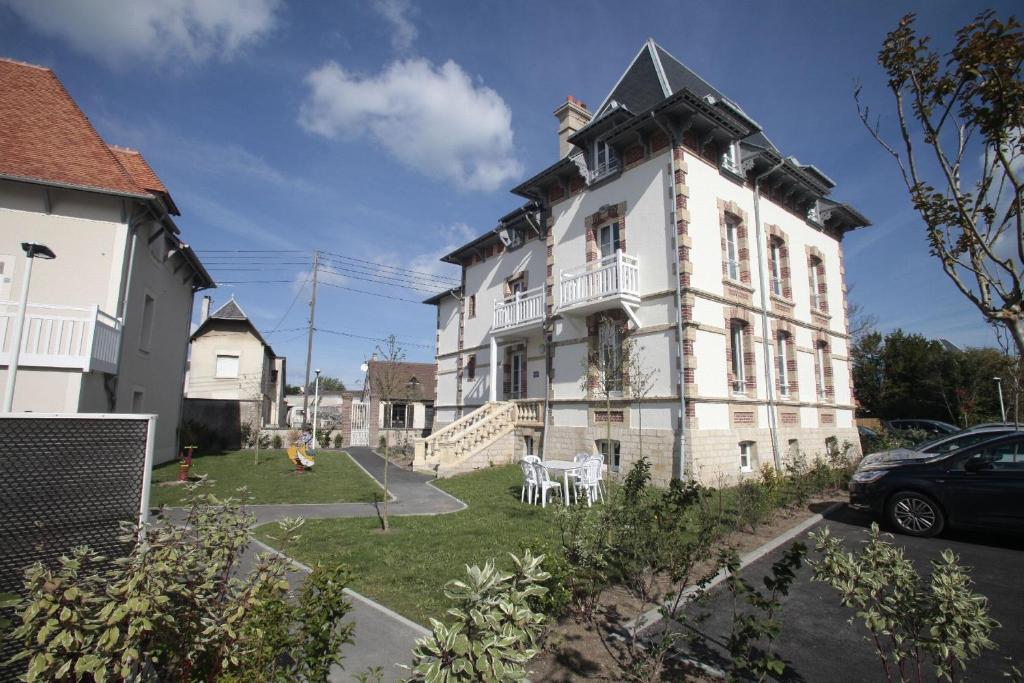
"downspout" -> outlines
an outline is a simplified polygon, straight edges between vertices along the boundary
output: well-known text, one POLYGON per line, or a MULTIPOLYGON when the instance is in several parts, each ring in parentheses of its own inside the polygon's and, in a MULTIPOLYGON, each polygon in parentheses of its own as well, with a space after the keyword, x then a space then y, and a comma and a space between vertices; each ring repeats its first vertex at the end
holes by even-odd
POLYGON ((772 379, 772 361, 769 343, 767 288, 765 265, 766 258, 764 252, 765 247, 759 208, 759 184, 761 179, 769 175, 785 163, 784 158, 768 170, 754 177, 753 184, 754 214, 755 220, 755 238, 757 242, 757 250, 759 273, 759 285, 761 305, 761 316, 766 394, 768 403, 768 417, 775 467, 778 472, 782 467, 777 430, 777 420, 775 398, 776 389, 772 379))
POLYGON ((673 259, 675 280, 674 295, 674 303, 676 315, 676 364, 678 371, 679 415, 678 443, 679 457, 674 478, 682 480, 686 478, 686 460, 685 456, 686 438, 686 410, 684 368, 681 271, 679 261, 679 243, 676 186, 676 169, 675 153, 677 142, 675 134, 651 113, 652 120, 667 134, 670 144, 671 176, 670 175, 671 201, 670 209, 674 259, 673 259))

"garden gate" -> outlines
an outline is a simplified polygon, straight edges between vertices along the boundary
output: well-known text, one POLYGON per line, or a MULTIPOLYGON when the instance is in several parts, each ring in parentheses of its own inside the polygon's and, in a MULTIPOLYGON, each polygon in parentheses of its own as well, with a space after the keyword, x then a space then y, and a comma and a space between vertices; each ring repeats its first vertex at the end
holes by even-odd
POLYGON ((369 446, 369 435, 367 409, 367 403, 360 401, 353 401, 351 408, 351 446, 369 446))

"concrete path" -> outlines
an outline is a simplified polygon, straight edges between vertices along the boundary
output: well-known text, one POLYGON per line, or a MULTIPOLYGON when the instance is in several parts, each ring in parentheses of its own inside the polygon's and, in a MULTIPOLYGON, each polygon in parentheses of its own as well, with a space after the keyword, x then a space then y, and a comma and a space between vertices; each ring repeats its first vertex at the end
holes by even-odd
MULTIPOLYGON (((462 501, 433 486, 431 476, 405 470, 392 464, 388 469, 388 487, 392 497, 389 507, 389 515, 401 516, 412 515, 433 515, 457 511, 466 507, 462 501)), ((289 517, 300 517, 311 519, 359 517, 378 517, 377 503, 334 503, 330 504, 297 504, 251 505, 247 508, 255 514, 259 525, 289 517)), ((368 447, 351 447, 346 450, 359 467, 383 487, 384 459, 368 447)))
MULTIPOLYGON (((335 667, 329 681, 340 683, 355 680, 355 675, 373 666, 380 666, 384 672, 384 682, 407 678, 408 673, 398 665, 411 663, 411 650, 417 639, 429 634, 428 629, 351 590, 347 590, 352 607, 346 621, 355 621, 354 642, 343 648, 343 669, 335 667)), ((391 465, 388 471, 388 486, 391 496, 389 515, 400 516, 444 514, 464 509, 466 504, 433 485, 431 476, 416 473, 391 465)), ((374 503, 250 505, 248 509, 256 515, 258 525, 273 522, 287 517, 324 518, 375 517, 379 514, 374 503)), ((351 447, 346 449, 357 465, 382 486, 385 460, 367 447, 351 447)), ((277 551, 254 539, 240 565, 242 573, 253 564, 258 554, 277 551)), ((295 588, 311 569, 292 559, 296 571, 288 577, 295 588)), ((167 509, 172 519, 185 511, 179 509, 167 509)))

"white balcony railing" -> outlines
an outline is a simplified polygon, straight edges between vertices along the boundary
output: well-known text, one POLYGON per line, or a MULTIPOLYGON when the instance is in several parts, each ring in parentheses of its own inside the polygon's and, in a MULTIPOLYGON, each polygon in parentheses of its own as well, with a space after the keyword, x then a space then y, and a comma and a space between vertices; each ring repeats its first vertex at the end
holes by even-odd
MULTIPOLYGON (((117 319, 99 310, 97 306, 83 307, 29 304, 26 312, 19 365, 54 368, 69 368, 110 373, 117 373, 119 342, 123 324, 117 319)), ((13 348, 18 308, 18 304, 13 302, 0 302, 0 365, 9 365, 13 348)))
POLYGON ((613 254, 603 258, 594 266, 580 268, 562 273, 560 279, 560 308, 567 308, 612 298, 624 298, 635 302, 639 300, 639 267, 637 257, 624 254, 619 250, 613 254))
POLYGON ((593 183, 618 172, 620 168, 620 163, 618 159, 614 157, 605 162, 597 165, 590 173, 590 182, 593 183))
POLYGON ((494 309, 493 330, 498 331, 510 329, 541 322, 545 313, 545 304, 544 287, 542 286, 523 292, 518 292, 508 298, 494 302, 494 309))

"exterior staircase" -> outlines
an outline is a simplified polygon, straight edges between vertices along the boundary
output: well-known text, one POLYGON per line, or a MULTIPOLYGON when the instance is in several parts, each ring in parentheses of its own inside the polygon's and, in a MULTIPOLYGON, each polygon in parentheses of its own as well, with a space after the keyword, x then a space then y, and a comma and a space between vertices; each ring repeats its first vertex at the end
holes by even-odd
POLYGON ((518 400, 489 402, 425 438, 416 439, 413 466, 416 470, 433 472, 440 477, 464 471, 474 458, 486 457, 488 462, 511 462, 515 456, 512 436, 516 427, 543 427, 543 400, 524 399, 518 400))

